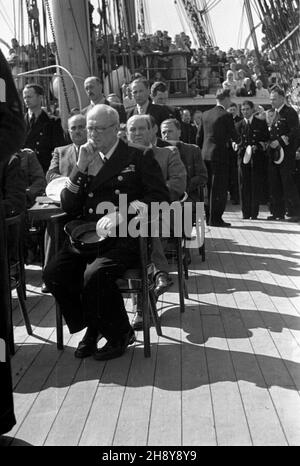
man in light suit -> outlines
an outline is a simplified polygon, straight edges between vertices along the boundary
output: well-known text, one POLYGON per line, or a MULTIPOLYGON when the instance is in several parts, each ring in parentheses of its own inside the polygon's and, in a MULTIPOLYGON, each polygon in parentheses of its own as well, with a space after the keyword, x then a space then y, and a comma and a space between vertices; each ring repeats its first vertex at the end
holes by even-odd
POLYGON ((47 183, 49 183, 56 178, 69 176, 77 162, 80 148, 87 141, 86 124, 86 117, 80 114, 71 117, 68 121, 68 131, 72 144, 54 149, 50 166, 46 176, 47 183))
MULTIPOLYGON (((71 117, 68 121, 68 130, 72 143, 71 145, 56 148, 53 153, 52 159, 49 170, 46 175, 46 180, 48 184, 52 181, 57 178, 70 176, 78 160, 80 149, 80 147, 87 142, 86 121, 86 117, 80 114, 71 117)), ((51 222, 49 222, 45 234, 44 248, 45 250, 44 269, 47 265, 54 253, 54 230, 51 222)), ((48 293, 49 291, 44 282, 41 287, 42 293, 48 293)))
POLYGON ((97 104, 87 115, 87 124, 88 142, 81 146, 78 161, 68 180, 67 186, 61 194, 62 210, 76 218, 81 217, 83 226, 88 226, 91 222, 97 225, 97 235, 109 237, 109 248, 97 252, 93 251, 87 256, 74 251, 70 244, 66 244, 58 254, 48 265, 44 272, 44 280, 59 304, 71 333, 76 333, 87 327, 86 333, 75 353, 76 358, 84 358, 92 355, 97 360, 103 361, 120 357, 135 340, 134 331, 130 325, 122 296, 116 282, 130 268, 135 267, 139 260, 138 239, 129 235, 112 237, 113 231, 123 224, 128 229, 130 219, 118 209, 122 198, 126 200, 126 213, 131 207, 136 211, 146 205, 150 210, 152 203, 169 202, 169 194, 164 182, 161 171, 150 148, 145 152, 129 146, 117 138, 120 124, 118 112, 109 106, 97 104), (97 340, 100 335, 104 336, 108 342, 101 349, 97 349, 97 340), (109 202, 115 210, 104 216, 102 208, 109 202))
POLYGON ((197 137, 197 144, 202 148, 202 152, 208 171, 209 218, 209 225, 219 227, 230 227, 231 225, 223 221, 222 216, 226 207, 227 195, 229 180, 230 154, 229 147, 230 142, 238 140, 232 116, 226 111, 229 107, 231 102, 229 90, 219 89, 216 96, 217 104, 215 108, 203 113, 202 120, 197 137))
MULTIPOLYGON (((179 152, 176 147, 158 147, 153 145, 156 141, 157 127, 154 119, 148 115, 137 115, 130 118, 127 123, 127 136, 129 142, 145 149, 151 147, 154 153, 156 159, 160 166, 172 202, 180 200, 184 195, 186 188, 186 181, 187 177, 186 170, 181 160, 179 152)), ((155 266, 155 293, 157 297, 165 292, 173 283, 169 275, 169 265, 164 251, 167 245, 167 239, 152 238, 152 254, 151 259, 155 266)), ((140 304, 137 302, 137 311, 133 323, 133 327, 137 330, 142 328, 142 316, 140 310, 140 304)))

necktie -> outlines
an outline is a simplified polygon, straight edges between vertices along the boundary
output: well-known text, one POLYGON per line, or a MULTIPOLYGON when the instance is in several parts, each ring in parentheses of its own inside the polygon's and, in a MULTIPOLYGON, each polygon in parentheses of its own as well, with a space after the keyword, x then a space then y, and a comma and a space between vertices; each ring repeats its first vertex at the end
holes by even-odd
POLYGON ((30 128, 32 128, 35 123, 36 119, 35 114, 32 114, 31 119, 30 117, 29 124, 30 128))

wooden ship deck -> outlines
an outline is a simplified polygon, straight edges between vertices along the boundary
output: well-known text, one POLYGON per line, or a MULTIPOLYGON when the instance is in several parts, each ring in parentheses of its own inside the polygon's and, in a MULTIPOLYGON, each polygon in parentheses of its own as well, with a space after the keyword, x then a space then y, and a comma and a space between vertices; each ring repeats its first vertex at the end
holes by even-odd
MULTIPOLYGON (((15 336, 17 351, 12 359, 15 411, 18 425, 0 442, 5 445, 64 446, 265 446, 300 445, 300 225, 283 222, 266 222, 266 208, 261 214, 261 221, 242 221, 239 208, 231 206, 224 218, 232 223, 231 229, 206 228, 207 259, 203 264, 196 251, 192 252, 193 261, 190 267, 189 292, 185 314, 180 315, 176 283, 159 303, 164 336, 159 339, 152 328, 152 359, 144 359, 141 331, 137 335, 138 342, 129 349, 123 357, 106 363, 98 362, 90 358, 83 361, 75 359, 73 353, 83 334, 70 336, 65 327, 65 351, 59 352, 56 347, 54 298, 40 294, 41 268, 32 266, 27 269, 28 308, 35 335, 29 338, 19 313, 17 300, 14 300, 15 336)), ((128 312, 132 315, 129 302, 128 312)))

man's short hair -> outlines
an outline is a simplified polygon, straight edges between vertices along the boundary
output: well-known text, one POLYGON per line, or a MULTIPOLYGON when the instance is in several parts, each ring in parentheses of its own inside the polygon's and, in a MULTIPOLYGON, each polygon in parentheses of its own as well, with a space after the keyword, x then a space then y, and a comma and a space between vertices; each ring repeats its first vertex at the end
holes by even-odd
POLYGON ((161 129, 164 124, 173 124, 176 128, 176 129, 181 131, 181 125, 179 121, 177 119, 173 118, 174 119, 168 119, 163 121, 161 125, 161 129))
POLYGON ((27 83, 24 89, 34 89, 35 93, 41 96, 45 95, 44 94, 44 90, 43 87, 38 84, 33 83, 29 83, 28 85, 27 83))
POLYGON ((224 101, 226 98, 230 98, 230 90, 228 89, 223 89, 221 88, 217 90, 216 95, 216 99, 220 101, 224 101))
POLYGON ((167 91, 168 90, 167 86, 164 82, 160 81, 154 83, 151 88, 151 94, 154 98, 156 96, 158 92, 163 92, 163 93, 167 91))
POLYGON ((254 104, 253 102, 249 100, 245 100, 244 102, 243 100, 242 106, 248 105, 251 109, 254 109, 254 104))
POLYGON ((237 110, 238 106, 235 102, 232 102, 229 107, 230 108, 236 108, 237 110))
POLYGON ((146 87, 144 88, 150 89, 150 84, 148 80, 146 80, 148 79, 144 77, 140 77, 138 78, 133 81, 132 80, 131 86, 133 86, 135 84, 141 83, 146 87))
POLYGON ((285 91, 281 88, 279 86, 275 86, 274 89, 273 87, 271 93, 279 93, 277 94, 283 97, 285 97, 285 91))
POLYGON ((131 122, 141 119, 146 121, 147 122, 147 126, 149 130, 153 128, 156 124, 156 122, 154 118, 152 116, 144 114, 145 115, 134 115, 128 119, 127 123, 126 125, 127 129, 131 122))

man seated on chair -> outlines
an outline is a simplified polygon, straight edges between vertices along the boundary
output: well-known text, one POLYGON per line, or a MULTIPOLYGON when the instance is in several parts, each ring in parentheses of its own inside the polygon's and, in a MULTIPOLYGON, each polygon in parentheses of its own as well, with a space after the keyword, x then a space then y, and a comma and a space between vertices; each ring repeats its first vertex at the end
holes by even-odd
MULTIPOLYGON (((156 140, 157 132, 157 126, 153 117, 149 115, 137 115, 131 117, 127 123, 127 133, 128 141, 145 149, 150 148, 153 150, 155 157, 161 168, 165 182, 170 194, 171 202, 180 200, 184 195, 186 188, 186 170, 182 162, 177 147, 168 147, 162 148, 154 145, 156 140)), ((169 265, 164 251, 167 245, 167 241, 158 237, 152 239, 152 261, 155 267, 155 293, 157 297, 165 292, 173 283, 169 275, 169 265)), ((135 329, 139 329, 142 325, 142 321, 139 303, 138 302, 137 311, 133 324, 135 329)))
POLYGON ((126 202, 127 211, 131 206, 137 212, 154 203, 169 202, 169 194, 164 182, 159 165, 155 160, 152 149, 146 152, 130 147, 117 137, 120 125, 118 112, 109 106, 97 105, 87 113, 87 126, 88 142, 81 146, 77 163, 68 180, 67 187, 62 191, 61 200, 64 211, 78 219, 80 215, 84 227, 89 228, 92 222, 94 231, 105 241, 95 243, 98 252, 93 251, 89 254, 83 254, 67 243, 53 260, 49 263, 44 272, 45 283, 57 301, 71 333, 76 333, 87 327, 86 333, 75 353, 76 357, 83 358, 93 355, 96 360, 107 360, 120 357, 135 340, 134 332, 130 324, 121 293, 116 282, 130 268, 135 267, 139 260, 138 239, 127 234, 125 238, 114 234, 122 225, 129 226, 119 207, 120 202, 126 202), (97 350, 97 341, 100 336, 104 336, 107 342, 103 348, 97 350), (113 208, 113 212, 106 213, 108 202, 113 208))
POLYGON ((189 197, 189 200, 200 201, 199 194, 200 188, 204 188, 206 186, 208 178, 207 169, 204 163, 199 145, 185 143, 180 140, 181 134, 181 123, 175 119, 164 120, 161 126, 162 139, 168 142, 172 146, 177 147, 182 161, 185 166, 187 173, 187 187, 186 191, 189 197))
MULTIPOLYGON (((207 185, 208 175, 207 170, 202 157, 201 149, 196 144, 188 144, 181 141, 181 123, 175 119, 164 120, 161 126, 162 139, 178 149, 180 154, 181 159, 187 171, 187 187, 186 192, 188 196, 187 202, 193 202, 193 223, 195 223, 196 218, 196 203, 202 201, 200 191, 207 185)), ((189 249, 187 249, 186 252, 187 261, 190 262, 191 260, 189 249)), ((187 237, 191 236, 191 233, 185 232, 187 237)))
MULTIPOLYGON (((46 175, 47 184, 58 178, 70 176, 78 160, 80 148, 83 145, 87 142, 86 121, 86 116, 80 114, 71 116, 68 120, 68 132, 72 143, 66 146, 55 148, 52 157, 51 163, 48 171, 46 175)), ((44 247, 45 251, 44 268, 46 267, 51 257, 53 257, 54 251, 54 228, 52 223, 48 222, 45 234, 45 242, 44 247)), ((42 293, 49 293, 49 291, 43 282, 41 289, 42 293)))

